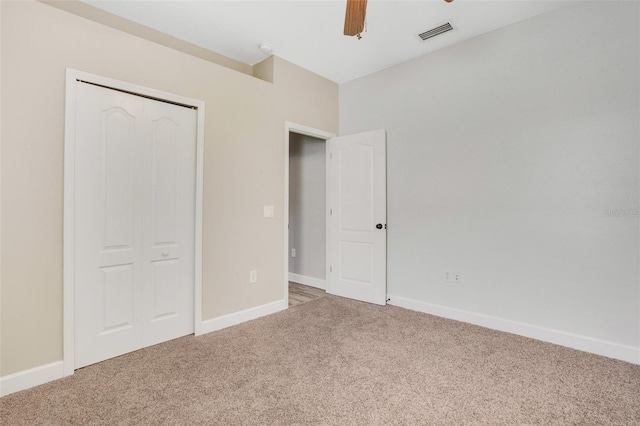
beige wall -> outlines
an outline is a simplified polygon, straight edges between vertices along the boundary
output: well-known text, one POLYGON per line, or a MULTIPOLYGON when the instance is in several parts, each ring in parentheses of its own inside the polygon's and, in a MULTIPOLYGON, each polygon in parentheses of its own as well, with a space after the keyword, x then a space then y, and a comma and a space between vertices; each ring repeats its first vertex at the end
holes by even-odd
POLYGON ((37 2, 3 2, 1 6, 2 147, 1 180, 2 223, 1 318, 2 326, 0 375, 5 375, 59 360, 62 356, 62 278, 63 160, 65 71, 68 67, 206 101, 203 255, 203 317, 208 319, 282 299, 283 290, 284 121, 291 121, 327 131, 337 133, 338 90, 337 85, 278 58, 274 59, 273 84, 127 34, 37 2), (275 219, 262 218, 264 204, 275 205, 275 219), (249 269, 258 269, 259 284, 248 285, 249 269))
POLYGON ((232 59, 212 51, 158 31, 146 26, 110 13, 85 3, 81 0, 36 0, 41 2, 60 9, 105 25, 110 27, 153 42, 223 66, 250 75, 254 75, 252 66, 232 59))

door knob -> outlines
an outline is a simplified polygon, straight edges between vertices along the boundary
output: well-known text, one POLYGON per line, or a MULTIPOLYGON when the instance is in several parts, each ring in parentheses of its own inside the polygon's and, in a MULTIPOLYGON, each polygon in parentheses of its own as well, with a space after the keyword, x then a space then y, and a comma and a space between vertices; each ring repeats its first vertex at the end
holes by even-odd
POLYGON ((377 230, 378 229, 382 229, 383 227, 383 225, 379 223, 379 224, 376 225, 377 230))
POLYGON ((169 252, 162 252, 162 256, 165 257, 167 257, 169 254, 169 252))

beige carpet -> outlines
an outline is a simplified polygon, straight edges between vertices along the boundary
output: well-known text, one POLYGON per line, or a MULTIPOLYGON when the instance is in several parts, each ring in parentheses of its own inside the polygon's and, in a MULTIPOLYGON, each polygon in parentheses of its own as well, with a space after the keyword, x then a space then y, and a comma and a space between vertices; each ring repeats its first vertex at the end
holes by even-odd
POLYGON ((380 307, 330 296, 326 296, 271 316, 197 338, 191 336, 146 349, 79 370, 74 376, 0 399, 1 425, 131 425, 482 425, 640 425, 640 367, 528 339, 393 307, 380 307))

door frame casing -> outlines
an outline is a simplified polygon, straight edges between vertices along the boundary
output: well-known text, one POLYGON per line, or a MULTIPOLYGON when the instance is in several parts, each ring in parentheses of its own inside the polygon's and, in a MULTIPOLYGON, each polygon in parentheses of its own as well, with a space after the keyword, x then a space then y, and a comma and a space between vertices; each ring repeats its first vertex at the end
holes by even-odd
MULTIPOLYGON (((290 141, 290 133, 295 133, 320 139, 325 141, 325 149, 328 154, 328 140, 336 136, 335 134, 287 121, 285 125, 284 162, 284 209, 283 213, 284 223, 284 287, 285 303, 288 308, 289 298, 288 286, 289 280, 289 182, 289 167, 290 157, 289 153, 290 141)), ((326 262, 325 266, 326 276, 326 290, 330 285, 329 262, 329 249, 328 240, 330 229, 330 218, 325 207, 326 236, 325 237, 326 242, 325 255, 326 262)), ((326 206, 329 206, 329 187, 326 185, 326 206)), ((324 169, 328 171, 329 165, 327 161, 324 169)), ((328 183, 328 172, 325 178, 328 183)))
POLYGON ((196 336, 202 334, 202 236, 203 202, 204 130, 205 106, 204 101, 164 92, 130 83, 67 68, 66 73, 65 122, 64 153, 63 250, 63 375, 68 376, 74 374, 75 364, 75 314, 74 309, 75 275, 75 152, 76 140, 75 136, 76 120, 76 84, 79 80, 140 96, 195 108, 197 112, 196 145, 196 162, 194 248, 194 328, 196 336))

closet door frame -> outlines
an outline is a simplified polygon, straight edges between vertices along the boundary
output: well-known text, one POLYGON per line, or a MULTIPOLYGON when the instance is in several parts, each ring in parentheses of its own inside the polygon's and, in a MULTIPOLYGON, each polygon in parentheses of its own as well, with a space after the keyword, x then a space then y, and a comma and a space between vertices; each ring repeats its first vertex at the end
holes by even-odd
POLYGON ((66 76, 65 125, 64 152, 64 224, 63 240, 63 376, 73 375, 75 369, 74 354, 75 350, 74 331, 75 318, 74 307, 74 297, 75 281, 74 277, 75 263, 74 257, 75 225, 74 209, 75 201, 75 166, 76 82, 81 81, 160 101, 191 107, 197 110, 195 207, 194 264, 194 328, 196 336, 202 334, 202 232, 203 210, 203 169, 205 105, 204 101, 164 92, 130 83, 67 68, 66 76))

